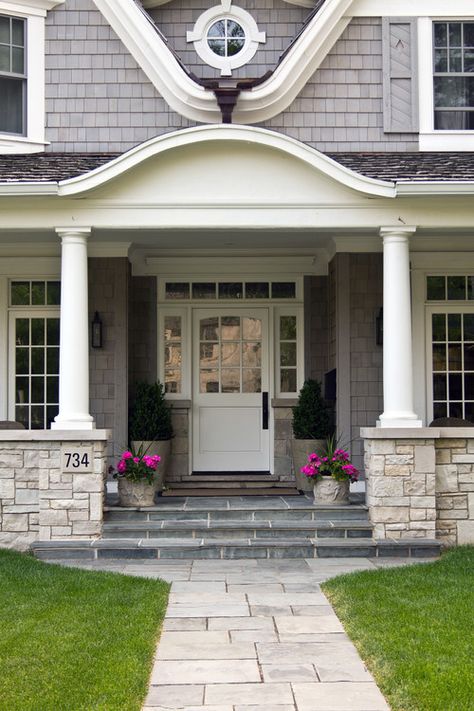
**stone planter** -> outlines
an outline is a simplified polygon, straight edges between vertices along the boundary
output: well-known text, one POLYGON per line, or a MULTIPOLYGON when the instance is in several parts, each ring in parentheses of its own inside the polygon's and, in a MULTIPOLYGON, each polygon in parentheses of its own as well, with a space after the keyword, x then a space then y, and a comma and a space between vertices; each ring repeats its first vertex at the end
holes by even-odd
POLYGON ((161 460, 156 471, 155 481, 156 483, 156 490, 160 494, 166 481, 166 477, 171 449, 171 440, 160 441, 156 440, 154 441, 132 441, 132 446, 136 452, 141 448, 142 453, 150 456, 157 455, 161 457, 161 460))
POLYGON ((313 491, 314 484, 313 481, 300 472, 301 468, 307 464, 308 459, 308 455, 314 452, 318 453, 320 449, 324 446, 325 442, 324 440, 294 439, 291 442, 294 473, 296 482, 296 488, 300 491, 309 492, 313 491))
POLYGON ((330 476, 325 476, 318 479, 314 484, 314 500, 315 504, 334 505, 340 505, 349 504, 349 498, 350 484, 349 480, 345 481, 338 481, 330 476))
POLYGON ((118 483, 119 505, 125 507, 147 507, 155 505, 155 496, 158 490, 158 483, 156 479, 151 485, 146 482, 134 482, 130 481, 125 478, 118 478, 118 483))

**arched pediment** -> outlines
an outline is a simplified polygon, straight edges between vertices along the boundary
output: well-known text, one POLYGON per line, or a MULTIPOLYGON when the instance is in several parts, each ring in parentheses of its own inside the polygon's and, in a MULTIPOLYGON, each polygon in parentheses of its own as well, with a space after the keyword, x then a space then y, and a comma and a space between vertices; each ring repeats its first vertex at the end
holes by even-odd
POLYGON ((350 204, 360 202, 362 197, 395 197, 395 184, 371 179, 349 170, 323 154, 287 136, 266 130, 241 126, 218 125, 192 128, 158 137, 138 146, 103 166, 85 175, 59 183, 59 196, 87 196, 96 199, 112 199, 132 204, 204 204, 208 205, 231 204, 350 204))

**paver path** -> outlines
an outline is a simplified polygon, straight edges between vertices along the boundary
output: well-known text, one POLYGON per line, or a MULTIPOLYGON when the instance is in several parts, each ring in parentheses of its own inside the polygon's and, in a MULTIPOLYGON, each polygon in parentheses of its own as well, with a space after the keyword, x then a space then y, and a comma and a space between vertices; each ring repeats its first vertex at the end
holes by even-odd
POLYGON ((387 711, 389 707, 320 589, 321 582, 340 573, 391 565, 408 564, 408 560, 331 559, 285 560, 213 560, 75 563, 83 567, 112 570, 130 574, 164 578, 172 583, 169 605, 153 668, 148 696, 143 711, 373 711, 387 711))

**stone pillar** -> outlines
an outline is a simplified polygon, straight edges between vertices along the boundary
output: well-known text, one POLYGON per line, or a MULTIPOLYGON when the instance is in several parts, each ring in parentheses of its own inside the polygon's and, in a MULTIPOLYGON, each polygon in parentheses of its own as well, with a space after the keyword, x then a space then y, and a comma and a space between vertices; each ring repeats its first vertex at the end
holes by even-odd
POLYGON ((382 227, 380 233, 383 238, 384 276, 383 308, 384 312, 383 376, 384 410, 377 424, 381 427, 421 427, 422 423, 414 412, 412 348, 411 303, 409 253, 409 236, 415 232, 416 227, 382 227))
POLYGON ((59 410, 51 429, 89 430, 95 427, 93 419, 89 412, 89 333, 88 310, 87 249, 87 241, 91 228, 59 228, 55 230, 60 237, 62 243, 61 262, 61 296, 59 410))
POLYGON ((411 428, 390 430, 378 428, 362 428, 361 433, 365 447, 365 468, 367 488, 366 501, 369 508, 369 517, 374 526, 374 538, 380 540, 424 538, 434 539, 436 530, 435 461, 435 449, 434 442, 439 433, 430 428, 411 428))

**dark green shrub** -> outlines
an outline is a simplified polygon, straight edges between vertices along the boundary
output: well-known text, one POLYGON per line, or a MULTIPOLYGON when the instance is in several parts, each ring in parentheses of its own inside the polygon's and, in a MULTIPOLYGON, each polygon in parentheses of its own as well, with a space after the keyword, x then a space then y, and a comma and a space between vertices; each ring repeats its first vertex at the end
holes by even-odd
POLYGON ((130 441, 140 441, 167 440, 171 438, 173 434, 171 419, 171 410, 165 399, 162 384, 159 382, 152 384, 144 382, 137 383, 136 393, 130 413, 129 428, 130 441))
POLYGON ((307 379, 299 393, 298 403, 293 409, 293 431, 295 439, 325 439, 332 433, 331 418, 329 409, 321 394, 321 385, 317 380, 307 379))

